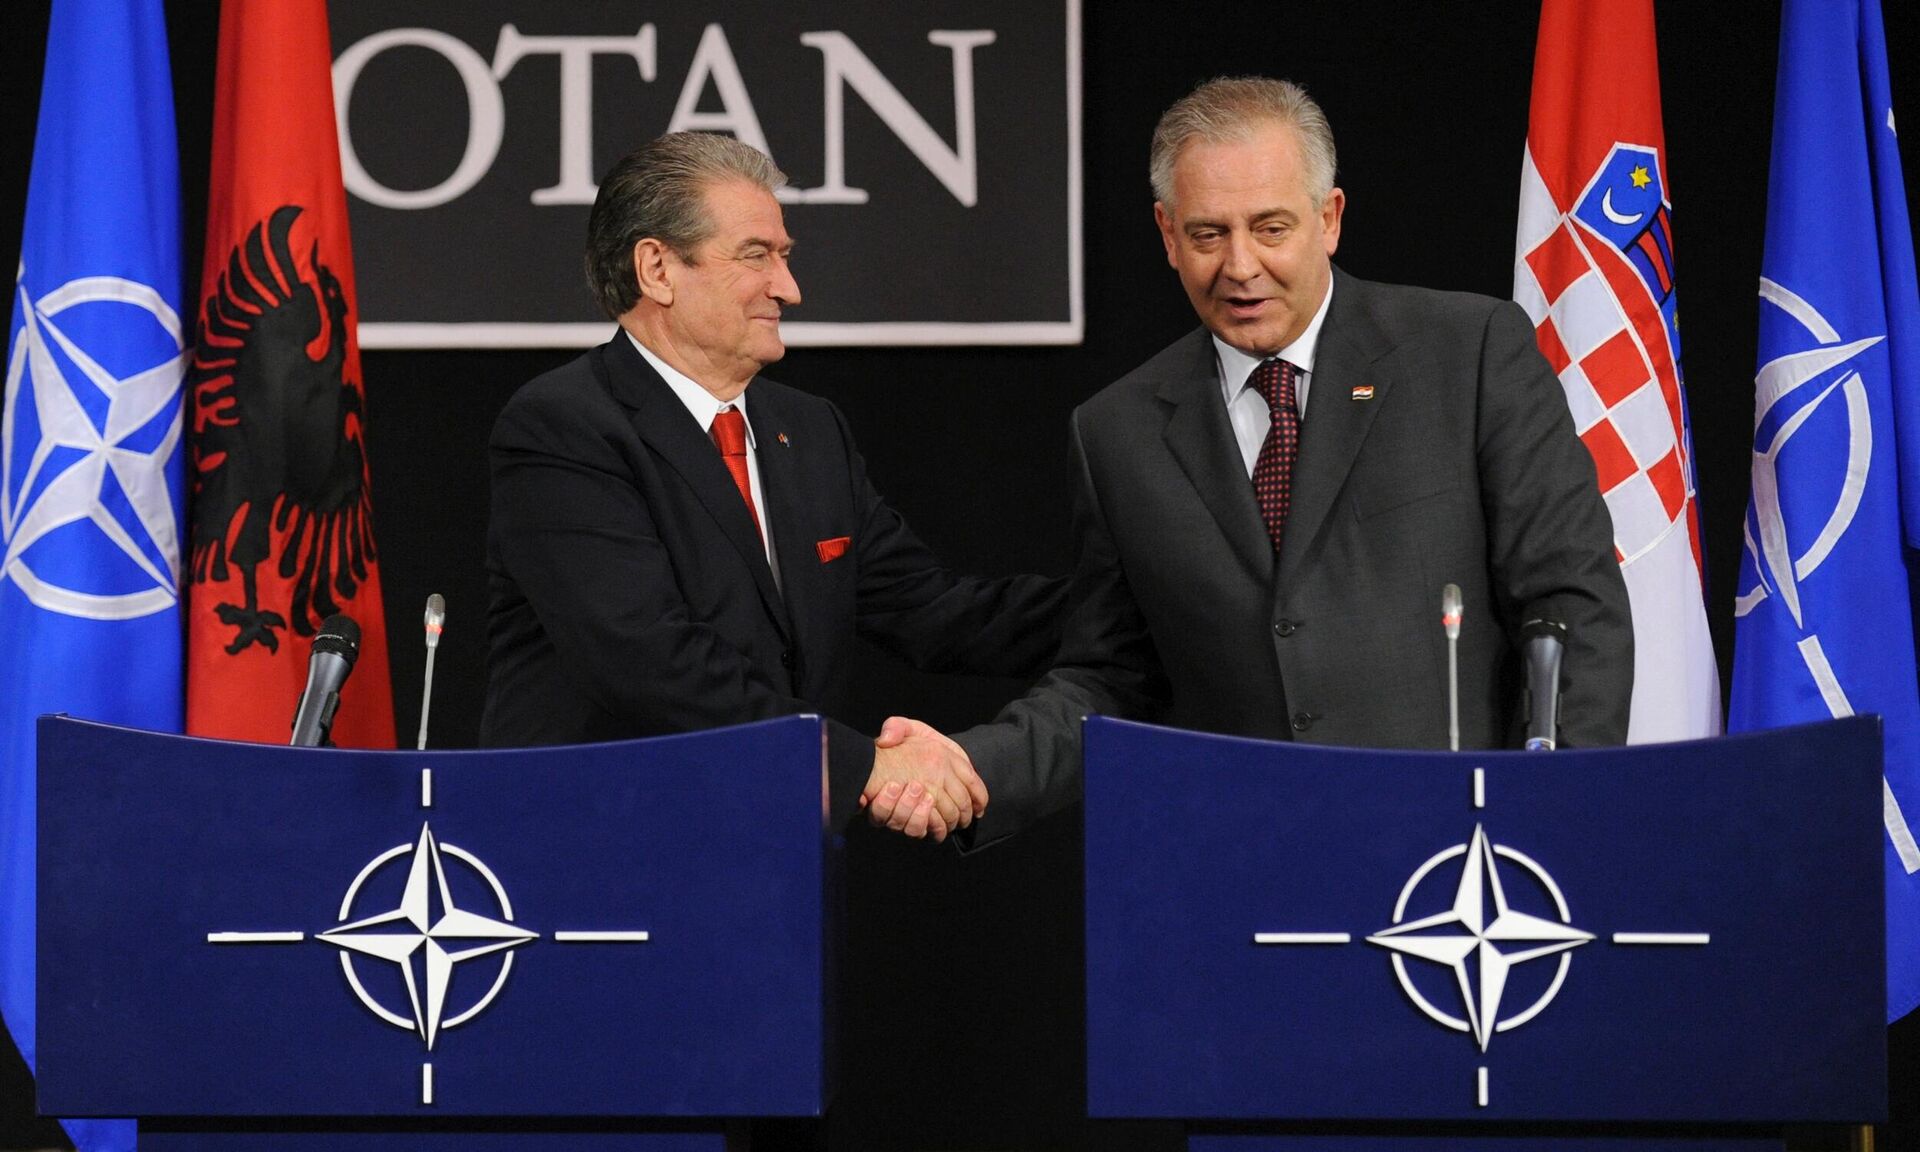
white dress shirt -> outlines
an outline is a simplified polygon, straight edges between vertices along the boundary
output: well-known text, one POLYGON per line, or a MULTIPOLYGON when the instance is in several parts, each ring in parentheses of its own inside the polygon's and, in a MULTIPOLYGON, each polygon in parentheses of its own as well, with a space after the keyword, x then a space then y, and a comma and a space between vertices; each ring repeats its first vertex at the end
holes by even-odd
POLYGON ((733 401, 723 403, 695 381, 673 368, 627 332, 628 338, 647 361, 663 378, 710 439, 713 421, 719 412, 728 408, 738 408, 745 424, 747 466, 754 507, 757 514, 763 546, 776 587, 781 588, 779 563, 770 543, 770 519, 758 465, 754 431, 744 405, 744 392, 733 401))
POLYGON ((1296 340, 1270 357, 1251 356, 1223 342, 1217 335, 1213 337, 1220 383, 1230 421, 1250 479, 1271 425, 1271 413, 1265 398, 1249 383, 1254 370, 1263 360, 1276 357, 1295 365, 1296 406, 1303 423, 1319 336, 1327 315, 1333 289, 1331 279, 1326 294, 1310 323, 1296 340))

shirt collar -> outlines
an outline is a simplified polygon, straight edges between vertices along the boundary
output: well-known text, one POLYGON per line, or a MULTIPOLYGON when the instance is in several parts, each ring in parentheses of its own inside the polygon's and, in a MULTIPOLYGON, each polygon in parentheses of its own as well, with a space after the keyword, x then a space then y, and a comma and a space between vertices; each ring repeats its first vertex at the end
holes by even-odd
POLYGON ((744 401, 744 392, 733 401, 723 403, 695 381, 668 364, 623 328, 623 332, 637 350, 661 376, 701 427, 703 432, 711 433, 711 425, 718 412, 724 408, 731 407, 739 411, 745 421, 747 446, 751 449, 755 447, 754 434, 744 401))
POLYGON ((1212 336, 1224 400, 1230 405, 1248 385, 1254 369, 1266 359, 1279 358, 1293 364, 1300 374, 1309 374, 1313 370, 1319 337, 1328 312, 1333 291, 1333 285, 1330 278, 1327 290, 1314 316, 1298 338, 1271 356, 1254 356, 1228 345, 1216 335, 1212 336))

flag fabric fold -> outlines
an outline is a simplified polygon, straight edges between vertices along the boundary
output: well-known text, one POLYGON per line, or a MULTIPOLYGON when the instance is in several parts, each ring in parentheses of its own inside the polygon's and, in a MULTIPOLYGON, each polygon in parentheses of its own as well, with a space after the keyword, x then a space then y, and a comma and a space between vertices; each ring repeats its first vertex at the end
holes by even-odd
POLYGON ((395 733, 368 478, 365 398, 356 333, 356 294, 331 82, 331 60, 325 0, 289 0, 268 4, 226 4, 221 12, 208 218, 195 350, 189 370, 191 534, 186 728, 194 735, 284 743, 306 675, 311 639, 324 619, 338 612, 354 617, 363 637, 355 674, 342 691, 332 739, 342 745, 392 747, 395 733))
POLYGON ((1652 0, 1544 0, 1538 35, 1517 230, 1514 295, 1536 325, 1537 343, 1559 376, 1579 435, 1592 454, 1611 518, 1634 621, 1635 661, 1629 743, 1643 743, 1713 736, 1721 731, 1720 683, 1705 608, 1700 526, 1680 356, 1672 215, 1660 101, 1652 0))
MULTIPOLYGON (((192 342, 185 319, 176 140, 168 50, 161 0, 59 0, 52 6, 17 280, 12 302, 0 437, 0 825, 0 1006, 11 1034, 30 1067, 35 1064, 35 719, 51 712, 154 730, 180 732, 183 702, 180 600, 183 477, 182 379, 192 342)), ((82 1150, 133 1148, 131 1121, 65 1121, 70 1136, 82 1150)))
POLYGON ((1878 0, 1786 0, 1783 12, 1760 295, 1751 496, 1738 583, 1730 728, 1748 730, 1874 712, 1884 719, 1883 834, 1886 864, 1888 1019, 1898 1019, 1920 1003, 1920 744, 1920 679, 1916 672, 1912 574, 1920 541, 1920 300, 1892 107, 1886 49, 1878 0))

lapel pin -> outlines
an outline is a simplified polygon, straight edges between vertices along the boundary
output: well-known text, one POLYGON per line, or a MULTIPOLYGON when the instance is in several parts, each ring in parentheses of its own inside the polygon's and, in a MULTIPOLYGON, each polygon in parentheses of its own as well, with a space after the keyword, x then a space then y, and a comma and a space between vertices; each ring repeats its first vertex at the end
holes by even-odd
POLYGON ((784 447, 791 447, 791 442, 788 436, 785 432, 779 432, 776 438, 779 444, 784 447))
POLYGON ((1374 393, 1374 388, 1371 384, 1352 387, 1350 398, 1355 401, 1372 400, 1374 393))

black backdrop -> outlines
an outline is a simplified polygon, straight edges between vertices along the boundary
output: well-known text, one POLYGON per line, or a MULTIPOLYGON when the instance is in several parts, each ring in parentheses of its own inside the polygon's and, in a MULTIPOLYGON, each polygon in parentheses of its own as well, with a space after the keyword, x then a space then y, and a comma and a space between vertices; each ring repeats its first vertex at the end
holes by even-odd
MULTIPOLYGON (((1360 276, 1506 295, 1510 289, 1514 221, 1537 17, 1533 0, 1447 6, 1385 0, 1148 5, 1087 0, 1083 21, 1087 342, 1071 349, 796 350, 770 374, 839 403, 859 437, 875 482, 952 565, 970 570, 1065 572, 1070 562, 1064 433, 1069 409, 1194 323, 1153 231, 1145 175, 1146 141, 1159 111, 1201 78, 1256 71, 1303 81, 1327 109, 1340 143, 1340 182, 1350 197, 1340 264, 1360 276)), ((835 1148, 1114 1147, 1115 1133, 1082 1120, 1080 833, 1073 813, 974 858, 857 831, 850 845, 842 1089, 829 1130, 835 1148)), ((1731 655, 1733 586, 1748 481, 1756 307, 1779 17, 1777 4, 1667 0, 1658 9, 1662 83, 1690 401, 1707 540, 1712 624, 1725 680, 1731 655)), ((485 439, 495 414, 516 385, 572 356, 569 352, 376 352, 365 355, 375 495, 399 728, 411 732, 420 697, 419 607, 430 591, 448 596, 451 624, 438 661, 434 744, 471 746, 484 685, 485 439)), ((12 4, 0 44, 0 265, 15 263, 47 18, 38 5, 12 4)), ((195 285, 209 148, 218 6, 177 1, 169 11, 191 283, 195 285)), ((860 725, 897 711, 953 728, 984 720, 1018 684, 921 676, 870 650, 860 672, 860 725)), ((1899 123, 1920 125, 1920 11, 1898 0, 1885 4, 1899 123)), ((1920 1113, 1902 1098, 1920 1071, 1920 1025, 1914 1018, 1890 1030, 1895 1121, 1881 1146, 1920 1148, 1920 1113)), ((29 1088, 10 1048, 0 1080, 0 1147, 29 1147, 58 1137, 27 1120, 29 1088)), ((1920 165, 1909 149, 1910 208, 1920 165)))

